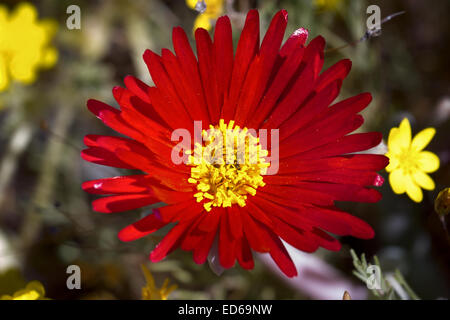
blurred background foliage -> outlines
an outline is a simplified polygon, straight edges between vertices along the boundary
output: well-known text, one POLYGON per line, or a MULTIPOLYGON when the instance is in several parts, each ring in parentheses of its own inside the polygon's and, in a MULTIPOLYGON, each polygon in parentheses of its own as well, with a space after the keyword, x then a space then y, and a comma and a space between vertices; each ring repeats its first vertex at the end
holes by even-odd
MULTIPOLYGON (((48 297, 56 299, 139 299, 145 282, 140 264, 147 263, 158 285, 168 278, 179 287, 170 296, 175 299, 296 299, 314 297, 297 285, 289 285, 259 261, 251 273, 235 267, 217 277, 207 265, 199 266, 193 262, 189 253, 177 251, 158 264, 148 264, 148 254, 166 230, 132 243, 120 243, 116 233, 126 225, 136 220, 150 208, 129 213, 108 215, 93 212, 90 207, 91 198, 80 189, 82 181, 118 175, 121 171, 84 162, 79 156, 84 134, 115 134, 89 113, 85 104, 90 97, 115 105, 111 92, 114 85, 122 85, 124 76, 132 74, 151 84, 151 79, 141 57, 146 47, 158 52, 163 47, 171 48, 171 30, 178 24, 188 31, 192 29, 198 14, 182 0, 43 0, 31 2, 37 7, 40 18, 53 18, 59 26, 53 43, 59 52, 59 60, 53 69, 40 71, 36 83, 29 85, 14 83, 0 95, 0 296, 24 287, 26 281, 39 280, 44 284, 48 297), (72 264, 80 265, 82 272, 82 290, 68 290, 66 268, 72 264), (67 7, 73 3, 81 7, 81 30, 70 30, 66 27, 67 7)), ((383 25, 382 36, 335 51, 325 52, 325 62, 327 67, 345 57, 353 61, 352 71, 343 86, 340 99, 362 92, 370 91, 375 99, 364 113, 366 121, 362 131, 380 130, 386 139, 390 128, 398 125, 403 117, 409 117, 414 133, 428 126, 436 127, 438 133, 427 148, 441 158, 441 167, 433 176, 437 186, 433 192, 425 191, 423 203, 415 204, 405 195, 394 195, 387 181, 382 188, 383 198, 378 204, 341 204, 344 208, 369 222, 376 230, 376 238, 368 241, 342 237, 343 249, 336 254, 320 250, 315 254, 341 272, 349 282, 359 283, 352 275, 353 267, 349 249, 372 256, 376 254, 386 270, 399 269, 420 298, 448 298, 450 285, 450 260, 448 235, 433 208, 434 199, 439 191, 450 185, 450 21, 447 16, 450 11, 450 2, 446 0, 427 1, 411 0, 374 1, 326 0, 238 0, 224 2, 223 12, 230 15, 237 41, 248 8, 260 9, 262 31, 266 30, 272 16, 282 7, 289 12, 288 35, 300 26, 310 30, 310 39, 321 34, 327 41, 327 50, 361 39, 366 30, 366 9, 369 4, 379 4, 383 17, 398 11, 407 12, 383 25)), ((1 4, 13 9, 21 1, 1 0, 1 4)))

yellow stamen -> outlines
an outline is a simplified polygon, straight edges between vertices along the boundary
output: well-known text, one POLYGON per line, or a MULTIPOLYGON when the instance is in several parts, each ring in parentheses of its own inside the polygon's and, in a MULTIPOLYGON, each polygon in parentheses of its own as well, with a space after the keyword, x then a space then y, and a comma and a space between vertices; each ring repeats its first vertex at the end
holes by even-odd
POLYGON ((258 138, 249 133, 247 128, 240 129, 232 119, 227 125, 222 118, 217 126, 210 125, 209 131, 203 130, 202 134, 205 144, 195 143, 193 155, 189 153, 188 165, 192 166, 191 171, 191 176, 188 180, 189 183, 197 184, 197 191, 194 195, 198 202, 205 200, 204 207, 208 212, 214 207, 231 207, 234 203, 242 207, 246 205, 247 194, 254 196, 257 188, 265 185, 263 177, 271 163, 266 163, 264 157, 268 156, 268 151, 261 148, 258 138))

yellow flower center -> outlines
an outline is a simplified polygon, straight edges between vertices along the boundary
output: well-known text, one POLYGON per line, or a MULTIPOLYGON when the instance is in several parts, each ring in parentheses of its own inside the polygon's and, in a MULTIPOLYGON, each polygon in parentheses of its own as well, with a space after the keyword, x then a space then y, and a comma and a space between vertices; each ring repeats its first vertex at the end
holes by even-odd
POLYGON ((418 152, 415 151, 410 148, 406 148, 408 149, 405 149, 398 155, 399 165, 403 170, 405 174, 410 174, 414 171, 418 169, 417 160, 418 156, 418 152))
POLYGON ((246 205, 247 194, 254 196, 258 187, 264 186, 263 177, 270 165, 265 159, 268 154, 267 150, 263 150, 255 133, 251 134, 247 128, 242 129, 238 126, 234 126, 234 120, 226 124, 222 118, 217 126, 210 125, 210 130, 202 130, 202 136, 205 143, 203 144, 197 142, 194 147, 194 154, 189 156, 188 165, 192 166, 191 171, 191 177, 188 179, 189 183, 197 184, 197 192, 194 196, 198 202, 205 200, 204 207, 208 212, 214 207, 231 207, 234 203, 242 207, 246 205))

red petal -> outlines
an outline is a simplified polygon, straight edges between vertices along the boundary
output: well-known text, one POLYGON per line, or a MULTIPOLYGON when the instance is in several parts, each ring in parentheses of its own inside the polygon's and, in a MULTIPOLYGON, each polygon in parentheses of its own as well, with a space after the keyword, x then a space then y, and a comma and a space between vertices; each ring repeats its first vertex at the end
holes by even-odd
POLYGON ((142 134, 133 128, 128 125, 120 116, 120 110, 115 109, 108 105, 93 99, 87 100, 88 109, 93 113, 106 125, 116 131, 136 140, 143 140, 142 134))
POLYGON ((261 227, 262 225, 251 218, 247 212, 245 209, 241 209, 242 213, 241 215, 243 220, 243 228, 244 234, 248 241, 252 249, 258 252, 269 252, 270 248, 268 243, 266 231, 261 227))
POLYGON ((354 115, 338 122, 329 122, 328 125, 324 123, 318 123, 311 127, 306 127, 302 129, 295 134, 291 136, 284 141, 280 143, 280 150, 279 155, 280 159, 288 158, 327 144, 336 140, 357 129, 363 124, 364 120, 361 115, 354 115))
POLYGON ((270 212, 271 216, 273 216, 283 221, 291 226, 296 228, 299 232, 312 231, 313 229, 313 224, 300 215, 294 209, 288 208, 282 204, 281 205, 277 204, 272 201, 263 198, 257 195, 258 196, 253 197, 252 201, 267 212, 270 212))
POLYGON ((106 197, 95 200, 92 203, 93 210, 98 212, 107 213, 119 212, 137 209, 157 202, 159 201, 153 195, 145 194, 126 194, 124 195, 119 195, 106 197))
POLYGON ((161 201, 168 204, 176 204, 176 203, 188 201, 193 198, 194 192, 185 192, 175 191, 167 189, 161 187, 151 186, 151 188, 155 196, 156 197, 161 201))
POLYGON ((138 221, 126 227, 119 232, 118 236, 120 240, 125 242, 129 241, 133 241, 143 237, 154 232, 168 224, 162 221, 156 214, 151 214, 138 221))
POLYGON ((380 182, 382 182, 383 178, 373 171, 357 171, 343 168, 341 169, 336 169, 332 171, 314 172, 308 172, 298 173, 294 175, 280 176, 282 175, 264 176, 264 182, 268 184, 283 185, 296 185, 299 181, 322 182, 326 182, 342 184, 353 184, 363 186, 380 186, 380 182))
POLYGON ((127 88, 130 90, 143 101, 150 104, 152 102, 151 101, 148 95, 148 90, 149 92, 150 87, 140 80, 133 76, 127 76, 124 78, 124 82, 127 88))
POLYGON ((223 16, 218 19, 215 26, 214 43, 214 53, 215 63, 217 67, 217 74, 219 101, 219 114, 221 114, 222 105, 223 105, 225 97, 228 95, 232 70, 233 70, 233 47, 231 23, 227 16, 223 16))
POLYGON ((208 111, 212 123, 218 123, 220 114, 221 102, 219 102, 218 84, 217 77, 217 69, 216 62, 214 58, 214 47, 208 32, 204 29, 198 28, 195 33, 197 48, 198 62, 203 86, 208 107, 208 111))
POLYGON ((182 128, 186 128, 192 123, 192 119, 189 116, 186 109, 181 100, 174 85, 175 81, 172 82, 162 64, 161 58, 150 50, 146 50, 144 54, 144 60, 157 87, 153 87, 149 88, 148 93, 152 104, 155 108, 155 110, 161 117, 172 129, 182 128))
POLYGON ((303 60, 304 60, 306 64, 313 64, 314 68, 314 80, 316 80, 323 66, 324 62, 324 53, 325 41, 323 37, 319 36, 311 40, 311 41, 306 48, 305 55, 303 60))
MULTIPOLYGON (((333 184, 327 183, 321 183, 299 182, 296 186, 300 188, 299 193, 304 191, 304 189, 318 192, 326 194, 332 197, 337 201, 365 202, 372 203, 378 202, 381 198, 381 194, 377 190, 363 187, 355 185, 333 184)), ((279 187, 282 188, 288 188, 286 187, 279 187)))
POLYGON ((299 250, 311 253, 317 250, 319 246, 309 235, 307 232, 302 232, 292 227, 288 224, 279 219, 273 218, 276 223, 275 232, 285 241, 291 245, 299 250))
POLYGON ((285 10, 281 10, 274 16, 263 40, 258 56, 253 62, 248 72, 242 89, 244 93, 247 92, 251 92, 251 94, 241 94, 236 108, 235 119, 237 124, 242 125, 247 125, 247 118, 255 109, 265 92, 269 78, 272 73, 272 69, 276 61, 283 38, 287 23, 287 13, 285 10))
MULTIPOLYGON (((123 120, 129 125, 138 130, 147 138, 142 142, 148 146, 148 140, 158 142, 157 148, 166 147, 171 147, 170 136, 171 138, 171 133, 163 120, 156 112, 151 104, 145 102, 131 92, 130 90, 116 86, 113 90, 113 94, 116 100, 122 108, 120 115, 123 120)), ((146 94, 151 90, 149 86, 146 93, 146 94)), ((154 144, 150 144, 151 147, 154 144)))
POLYGON ((371 132, 367 133, 362 133, 344 136, 344 137, 336 139, 335 141, 330 143, 308 151, 301 154, 304 159, 313 158, 318 158, 336 156, 344 154, 357 152, 364 151, 379 145, 382 140, 382 134, 379 132, 371 132))
POLYGON ((337 80, 343 80, 347 76, 350 71, 352 64, 349 59, 343 59, 338 62, 323 72, 319 77, 317 81, 315 90, 320 91, 328 85, 333 82, 337 80))
POLYGON ((191 105, 187 108, 194 120, 200 120, 204 123, 211 123, 209 117, 202 85, 200 78, 197 61, 190 45, 186 34, 182 28, 178 27, 173 29, 173 41, 174 49, 183 72, 180 76, 187 76, 189 87, 192 92, 194 99, 186 101, 191 105))
POLYGON ((267 121, 263 126, 263 128, 279 128, 282 123, 294 115, 295 113, 305 100, 312 92, 314 84, 314 64, 305 65, 302 63, 301 67, 291 79, 284 92, 272 113, 267 121))
POLYGON ((188 201, 162 207, 158 209, 158 212, 161 217, 161 219, 167 222, 185 222, 193 219, 199 216, 204 210, 203 205, 197 202, 195 198, 188 201))
POLYGON ((328 250, 333 251, 338 251, 341 249, 341 245, 339 241, 331 236, 329 235, 325 232, 319 229, 315 228, 313 232, 313 234, 317 236, 317 242, 318 240, 320 246, 328 250))
POLYGON ((327 110, 328 106, 332 103, 339 93, 340 88, 341 84, 339 81, 336 81, 327 86, 326 88, 316 94, 293 114, 291 118, 284 117, 283 120, 287 119, 280 127, 280 141, 282 141, 289 137, 305 126, 324 110, 327 110))
POLYGON ((304 217, 316 223, 318 227, 337 235, 344 236, 349 235, 363 239, 371 239, 374 235, 373 229, 364 221, 342 211, 323 208, 305 208, 304 210, 300 210, 300 214, 304 215, 304 217))
MULTIPOLYGON (((285 207, 284 204, 279 205, 264 199, 259 196, 256 196, 251 199, 259 205, 269 211, 277 218, 298 231, 303 234, 304 233, 306 237, 311 238, 311 241, 316 243, 320 246, 330 250, 340 250, 340 243, 335 239, 324 232, 314 227, 315 222, 308 220, 298 211, 294 211, 285 207)), ((301 203, 299 208, 302 208, 301 203)))
POLYGON ((207 218, 208 219, 203 219, 201 223, 199 224, 198 228, 204 232, 212 232, 216 227, 216 219, 220 218, 222 215, 226 214, 226 209, 221 207, 214 207, 211 211, 206 214, 207 218))
POLYGON ((236 247, 237 241, 233 237, 228 227, 229 223, 228 220, 229 218, 227 214, 222 214, 220 223, 219 240, 219 259, 220 263, 223 267, 227 269, 233 267, 235 263, 236 257, 236 247))
POLYGON ((139 193, 148 192, 151 181, 148 176, 144 175, 135 175, 131 176, 119 176, 111 178, 100 179, 83 182, 82 189, 87 192, 94 194, 116 194, 139 193))
POLYGON ((212 218, 214 222, 214 227, 212 232, 206 233, 202 240, 198 243, 198 246, 194 249, 193 253, 193 257, 194 261, 198 264, 203 264, 206 260, 207 258, 215 238, 216 238, 218 225, 219 221, 219 215, 214 215, 210 218, 212 218))
POLYGON ((249 119, 248 126, 250 128, 259 128, 263 122, 271 112, 284 90, 286 90, 287 85, 298 69, 300 65, 304 50, 303 46, 297 46, 294 51, 283 60, 273 80, 272 80, 269 88, 265 94, 258 108, 258 112, 254 113, 249 119))
POLYGON ((288 277, 294 277, 298 275, 295 265, 292 260, 280 239, 273 233, 269 232, 270 238, 269 236, 270 250, 270 255, 274 261, 278 266, 283 273, 288 277))
POLYGON ((274 227, 273 226, 273 222, 262 209, 250 201, 248 201, 247 204, 248 210, 247 212, 256 220, 257 220, 270 228, 274 227))
POLYGON ((125 163, 118 158, 113 152, 106 150, 102 148, 94 147, 90 147, 92 148, 85 149, 81 151, 81 157, 86 161, 98 164, 117 168, 130 169, 137 169, 133 166, 125 163))
POLYGON ((303 28, 299 28, 289 37, 282 47, 280 51, 280 56, 285 57, 292 54, 299 47, 303 47, 308 37, 308 30, 303 28))
POLYGON ((255 10, 250 10, 247 15, 245 23, 237 48, 235 57, 230 85, 229 93, 225 100, 224 106, 223 106, 221 118, 225 120, 226 123, 233 119, 235 114, 235 110, 247 72, 253 60, 259 49, 259 13, 255 10))
MULTIPOLYGON (((310 190, 306 188, 291 187, 287 186, 266 185, 261 191, 258 188, 258 194, 262 197, 269 200, 279 204, 289 206, 295 208, 302 203, 309 203, 326 206, 329 205, 334 205, 333 201, 335 198, 329 194, 323 193, 319 190, 310 190)), ((300 184, 299 182, 297 186, 300 184)))
POLYGON ((179 224, 172 228, 169 232, 163 239, 153 250, 150 254, 150 260, 153 262, 158 262, 165 258, 167 255, 178 247, 182 237, 186 231, 191 225, 191 223, 185 223, 183 224, 179 224))
POLYGON ((237 259, 239 263, 243 269, 250 270, 254 268, 254 262, 251 250, 247 240, 245 237, 243 237, 238 240, 237 239, 237 244, 236 251, 237 259))
POLYGON ((240 239, 243 235, 243 228, 241 214, 239 210, 236 206, 231 206, 233 207, 227 208, 227 213, 229 216, 229 220, 230 227, 229 225, 232 234, 235 239, 240 239))
POLYGON ((208 215, 204 214, 204 215, 199 216, 196 220, 186 232, 180 244, 180 248, 183 250, 187 251, 191 251, 195 249, 200 241, 202 241, 206 233, 198 228, 198 225, 204 220, 209 219, 208 215))
POLYGON ((343 169, 367 171, 376 171, 381 170, 389 164, 389 159, 383 155, 363 154, 357 154, 355 155, 351 155, 320 159, 311 159, 303 160, 301 156, 297 157, 291 157, 280 162, 280 166, 278 174, 288 174, 306 172, 321 172, 339 169, 343 169))

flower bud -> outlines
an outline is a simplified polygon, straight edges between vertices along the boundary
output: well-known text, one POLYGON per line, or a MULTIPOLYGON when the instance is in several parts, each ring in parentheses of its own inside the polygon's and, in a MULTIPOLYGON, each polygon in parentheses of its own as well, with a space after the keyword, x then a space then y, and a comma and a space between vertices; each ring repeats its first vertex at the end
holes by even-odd
POLYGON ((440 191, 438 195, 435 200, 435 211, 442 217, 449 214, 450 212, 450 188, 445 188, 444 190, 440 191))
POLYGON ((348 291, 345 291, 343 295, 343 300, 352 300, 352 299, 348 291))

